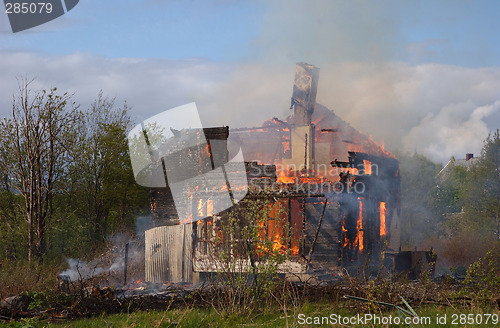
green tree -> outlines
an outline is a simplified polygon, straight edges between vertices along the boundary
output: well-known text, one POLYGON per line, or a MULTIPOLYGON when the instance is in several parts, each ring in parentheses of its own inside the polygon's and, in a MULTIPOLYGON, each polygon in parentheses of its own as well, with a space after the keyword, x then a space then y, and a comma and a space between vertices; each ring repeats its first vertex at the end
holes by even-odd
POLYGON ((467 166, 456 163, 452 160, 447 168, 446 174, 441 174, 439 181, 440 185, 436 197, 437 208, 445 219, 448 235, 441 245, 441 256, 446 258, 447 263, 455 265, 461 264, 468 265, 485 255, 499 237, 500 185, 499 171, 500 165, 500 140, 498 131, 486 139, 480 157, 473 162, 468 162, 467 166))
POLYGON ((148 189, 139 187, 135 182, 132 171, 129 156, 126 133, 130 125, 130 120, 126 104, 121 108, 114 107, 114 99, 108 99, 100 92, 97 98, 85 113, 78 130, 79 134, 78 146, 75 150, 75 158, 71 169, 72 175, 72 195, 71 206, 76 212, 78 217, 84 219, 83 225, 88 232, 89 241, 93 243, 103 242, 112 231, 126 226, 134 222, 135 215, 147 208, 148 200, 148 189))
POLYGON ((442 215, 449 213, 457 213, 462 211, 464 204, 463 200, 464 196, 464 182, 467 176, 467 167, 460 165, 455 165, 455 159, 452 157, 446 168, 438 175, 437 179, 438 187, 435 196, 435 205, 438 212, 442 215))
POLYGON ((70 150, 73 146, 75 141, 74 125, 79 116, 77 108, 67 93, 58 94, 56 88, 34 92, 30 88, 31 81, 24 79, 19 82, 19 92, 13 97, 11 117, 3 119, 0 123, 0 131, 1 135, 0 152, 3 157, 3 170, 9 185, 14 192, 22 196, 23 202, 22 212, 27 223, 27 234, 28 256, 30 260, 36 258, 41 261, 46 252, 46 239, 47 223, 53 212, 53 204, 54 196, 61 187, 60 183, 67 172, 70 150))
POLYGON ((476 230, 488 234, 495 234, 497 239, 500 237, 500 221, 499 217, 500 211, 500 136, 498 128, 495 133, 489 135, 485 141, 481 154, 481 157, 477 164, 470 168, 467 174, 464 186, 464 218, 468 229, 476 230))
POLYGON ((9 177, 5 174, 1 174, 2 178, 0 184, 0 251, 1 249, 0 257, 12 260, 16 260, 23 257, 23 254, 26 254, 24 246, 24 240, 26 240, 26 225, 19 210, 22 204, 22 198, 11 190, 11 185, 9 177))

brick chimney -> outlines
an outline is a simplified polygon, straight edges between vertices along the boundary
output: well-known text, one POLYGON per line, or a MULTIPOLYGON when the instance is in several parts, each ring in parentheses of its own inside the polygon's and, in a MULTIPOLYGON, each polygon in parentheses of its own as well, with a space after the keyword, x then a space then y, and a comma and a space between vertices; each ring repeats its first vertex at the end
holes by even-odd
POLYGON ((466 156, 465 160, 466 158, 466 162, 467 161, 473 158, 475 156, 471 153, 467 153, 466 156))

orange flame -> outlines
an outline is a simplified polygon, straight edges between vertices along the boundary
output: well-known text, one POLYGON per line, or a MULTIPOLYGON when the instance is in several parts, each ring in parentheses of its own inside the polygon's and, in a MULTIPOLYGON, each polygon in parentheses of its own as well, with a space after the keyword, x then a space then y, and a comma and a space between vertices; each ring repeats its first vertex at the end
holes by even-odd
POLYGON ((367 160, 363 160, 364 167, 365 171, 365 175, 371 175, 372 173, 372 167, 371 162, 367 160))
POLYGON ((385 236, 386 234, 386 206, 385 202, 380 202, 380 236, 385 236))
POLYGON ((295 177, 291 176, 287 176, 284 171, 281 171, 278 176, 277 181, 279 183, 295 183, 295 177))
POLYGON ((354 167, 347 167, 349 168, 344 168, 344 170, 345 170, 352 175, 358 175, 358 169, 354 167))
POLYGON ((269 233, 268 237, 273 243, 272 247, 273 251, 278 251, 283 252, 286 250, 286 246, 282 244, 282 239, 284 235, 284 232, 282 220, 285 213, 280 212, 280 208, 281 202, 277 202, 270 205, 271 209, 270 213, 270 217, 268 221, 268 233, 269 233))
POLYGON ((299 183, 304 183, 317 184, 321 184, 329 181, 326 178, 322 177, 310 177, 306 176, 304 177, 299 177, 299 183))
POLYGON ((386 150, 385 149, 385 141, 383 140, 381 141, 381 145, 380 147, 383 153, 387 156, 391 158, 397 159, 396 158, 396 156, 392 153, 386 150))
MULTIPOLYGON (((280 211, 280 202, 276 202, 268 205, 269 209, 269 217, 266 219, 257 221, 259 238, 263 243, 256 246, 257 250, 257 256, 261 256, 270 252, 279 252, 284 255, 288 247, 283 239, 286 235, 286 230, 283 224, 286 213, 280 211), (265 244, 266 241, 273 242, 269 244, 265 244)), ((291 244, 291 255, 298 255, 299 249, 298 244, 291 244)))
POLYGON ((276 230, 273 239, 273 251, 284 251, 285 247, 281 242, 281 236, 277 228, 275 228, 276 230))
POLYGON ((342 220, 342 231, 344 238, 344 240, 343 247, 347 247, 348 246, 348 242, 349 242, 347 238, 347 229, 345 227, 345 215, 342 220))
POLYGON ((213 211, 213 201, 212 199, 208 199, 207 202, 207 216, 212 216, 214 214, 213 211))
POLYGON ((357 221, 357 235, 355 243, 357 243, 360 254, 363 250, 364 245, 363 244, 363 234, 364 232, 362 231, 363 227, 363 217, 362 213, 363 205, 361 199, 359 202, 360 206, 359 207, 359 213, 357 221))
POLYGON ((203 201, 204 200, 200 199, 198 201, 198 216, 200 217, 204 217, 203 205, 203 201))

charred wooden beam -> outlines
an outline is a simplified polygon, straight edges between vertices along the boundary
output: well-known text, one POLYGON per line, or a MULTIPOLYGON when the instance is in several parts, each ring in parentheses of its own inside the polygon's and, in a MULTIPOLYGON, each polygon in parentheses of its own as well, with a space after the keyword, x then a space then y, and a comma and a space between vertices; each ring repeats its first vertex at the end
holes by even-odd
POLYGON ((276 171, 276 165, 270 164, 271 165, 261 164, 255 161, 251 161, 253 162, 245 162, 245 167, 248 180, 253 179, 257 179, 266 178, 270 179, 275 182, 277 178, 276 171))
POLYGON ((348 168, 353 167, 353 164, 350 162, 339 161, 336 159, 330 163, 332 167, 337 167, 348 168))

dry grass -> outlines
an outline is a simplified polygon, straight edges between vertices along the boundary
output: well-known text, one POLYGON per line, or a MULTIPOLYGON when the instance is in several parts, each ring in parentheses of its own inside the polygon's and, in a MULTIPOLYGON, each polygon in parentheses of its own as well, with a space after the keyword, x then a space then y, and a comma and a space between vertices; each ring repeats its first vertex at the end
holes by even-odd
POLYGON ((41 264, 35 261, 30 263, 27 261, 19 261, 14 263, 7 261, 1 263, 0 270, 0 299, 15 295, 17 295, 22 292, 45 291, 55 291, 57 288, 57 275, 61 272, 64 267, 64 264, 58 262, 45 263, 41 264))

